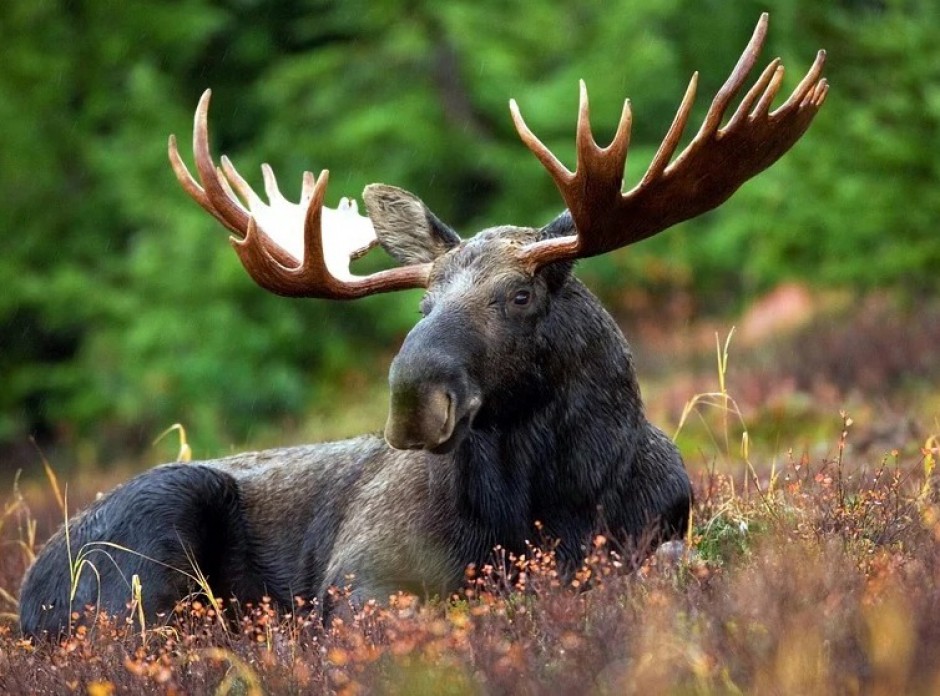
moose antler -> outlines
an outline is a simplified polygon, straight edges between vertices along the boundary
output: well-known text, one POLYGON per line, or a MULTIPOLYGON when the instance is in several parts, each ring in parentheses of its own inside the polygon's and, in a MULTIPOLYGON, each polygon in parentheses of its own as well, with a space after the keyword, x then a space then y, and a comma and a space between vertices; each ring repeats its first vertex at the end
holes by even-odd
POLYGON ((671 165, 671 161, 689 117, 696 90, 698 74, 694 74, 672 124, 640 183, 630 191, 622 194, 624 169, 630 138, 632 116, 629 99, 625 103, 616 134, 608 148, 599 148, 590 129, 588 96, 583 80, 580 84, 580 106, 577 130, 577 168, 571 173, 527 127, 514 100, 510 102, 511 114, 521 139, 547 169, 568 206, 576 231, 574 235, 539 241, 522 249, 523 259, 534 268, 559 260, 594 256, 646 239, 674 225, 713 209, 729 198, 743 183, 775 162, 803 135, 826 97, 829 83, 821 77, 826 53, 820 50, 813 65, 787 101, 772 113, 768 110, 781 85, 784 69, 779 58, 772 61, 747 93, 726 126, 720 127, 724 114, 756 62, 767 32, 768 14, 762 14, 749 43, 727 81, 715 96, 696 137, 671 165))
POLYGON ((265 289, 283 296, 352 299, 372 294, 426 286, 430 264, 418 264, 381 271, 367 276, 354 276, 349 269, 350 261, 368 252, 377 242, 375 231, 369 218, 358 214, 355 203, 343 198, 337 211, 323 206, 329 174, 325 169, 316 180, 311 172, 304 172, 300 204, 288 202, 280 192, 272 170, 268 165, 262 165, 265 187, 270 203, 263 202, 224 155, 221 159, 221 168, 216 167, 209 150, 207 115, 212 90, 205 90, 195 112, 193 143, 195 162, 201 185, 194 179, 180 157, 174 135, 170 136, 168 146, 170 162, 182 187, 201 206, 234 234, 230 240, 249 275, 265 289), (247 203, 247 210, 236 194, 236 190, 247 203))

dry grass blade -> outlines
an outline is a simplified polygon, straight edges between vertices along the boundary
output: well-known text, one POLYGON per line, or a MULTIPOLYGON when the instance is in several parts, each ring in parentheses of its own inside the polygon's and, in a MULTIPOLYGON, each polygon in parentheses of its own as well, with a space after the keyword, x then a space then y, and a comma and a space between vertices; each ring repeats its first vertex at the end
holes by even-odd
POLYGON ((263 696, 260 680, 256 672, 236 654, 222 648, 208 648, 201 652, 207 659, 230 663, 230 669, 215 691, 215 696, 226 696, 233 693, 244 694, 248 696, 263 696))
POLYGON ((19 603, 17 598, 12 594, 0 586, 0 600, 1 600, 13 606, 14 607, 18 607, 19 603))
POLYGON ((165 436, 174 431, 178 432, 180 445, 176 460, 178 462, 190 462, 192 459, 192 450, 187 440, 186 430, 183 425, 179 423, 175 423, 162 432, 157 438, 155 438, 152 444, 154 446, 160 442, 165 436))
POLYGON ((44 471, 52 489, 55 499, 59 506, 60 511, 65 512, 66 505, 64 496, 59 486, 57 475, 46 457, 33 438, 29 438, 37 452, 43 465, 44 471))

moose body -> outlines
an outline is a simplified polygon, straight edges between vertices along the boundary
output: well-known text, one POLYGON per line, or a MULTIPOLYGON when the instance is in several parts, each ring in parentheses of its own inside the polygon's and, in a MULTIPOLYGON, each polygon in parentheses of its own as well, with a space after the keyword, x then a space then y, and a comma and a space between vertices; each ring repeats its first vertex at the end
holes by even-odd
POLYGON ((694 96, 694 77, 667 137, 638 187, 621 194, 631 115, 627 104, 612 145, 600 149, 591 135, 583 83, 576 172, 568 172, 526 127, 513 102, 513 117, 522 139, 549 171, 567 204, 567 211, 543 228, 497 226, 464 241, 411 194, 387 185, 370 185, 363 194, 368 219, 344 201, 337 212, 322 207, 328 176, 305 174, 300 206, 280 195, 269 167, 263 170, 270 205, 262 202, 224 156, 218 169, 209 154, 207 127, 208 91, 197 108, 193 143, 201 185, 192 178, 170 140, 170 159, 181 185, 203 208, 234 233, 233 246, 256 283, 281 295, 349 299, 402 288, 425 287, 421 319, 409 333, 389 370, 390 406, 385 433, 346 441, 252 453, 211 461, 157 467, 120 486, 80 513, 50 539, 24 580, 20 601, 22 631, 29 636, 58 635, 69 627, 71 613, 91 604, 119 614, 131 599, 136 574, 144 607, 153 616, 167 611, 205 579, 215 595, 253 601, 265 595, 286 607, 296 598, 318 598, 325 613, 331 612, 329 587, 350 585, 353 603, 405 590, 424 595, 444 594, 460 587, 467 565, 486 563, 496 546, 521 554, 529 543, 552 542, 563 572, 577 569, 595 532, 630 548, 683 534, 688 523, 692 489, 676 447, 644 415, 632 355, 616 323, 572 273, 573 261, 625 246, 720 204, 745 180, 773 163, 802 135, 826 96, 822 53, 783 107, 768 111, 783 74, 774 60, 744 97, 727 126, 719 129, 725 110, 753 66, 767 29, 765 14, 731 77, 715 99, 696 138, 670 166, 694 96), (378 243, 402 266, 363 277, 350 274, 348 262, 378 243))
MULTIPOLYGON (((593 533, 604 531, 625 544, 644 541, 644 531, 659 537, 680 535, 688 522, 690 484, 674 444, 643 417, 632 357, 620 330, 587 289, 561 268, 558 289, 542 288, 553 307, 539 320, 543 325, 501 345, 490 337, 491 351, 479 356, 480 377, 469 375, 485 396, 472 426, 450 453, 392 449, 381 436, 244 454, 213 461, 161 466, 146 472, 97 501, 71 521, 68 540, 63 529, 46 545, 23 586, 21 620, 27 634, 58 633, 68 622, 68 613, 91 604, 119 613, 131 599, 130 578, 138 574, 147 611, 166 611, 195 588, 191 577, 196 567, 207 577, 216 595, 251 600, 266 595, 288 608, 294 597, 317 598, 329 609, 328 587, 351 585, 353 601, 386 597, 398 590, 440 596, 461 586, 467 565, 486 563, 496 545, 519 554, 539 539, 558 540, 556 552, 563 569, 578 566, 593 533), (83 571, 71 602, 68 542, 73 560, 82 552, 96 567, 83 571)), ((459 316, 461 310, 440 305, 434 311, 448 313, 440 337, 423 361, 456 353, 446 342, 466 342, 475 318, 459 316)), ((455 252, 468 259, 462 273, 486 273, 487 252, 499 235, 484 233, 455 252)), ((411 344, 423 352, 434 339, 419 333, 408 339, 400 357, 409 361, 411 344)), ((464 284, 471 280, 458 274, 454 281, 464 284)), ((485 317, 493 331, 498 321, 485 317)))

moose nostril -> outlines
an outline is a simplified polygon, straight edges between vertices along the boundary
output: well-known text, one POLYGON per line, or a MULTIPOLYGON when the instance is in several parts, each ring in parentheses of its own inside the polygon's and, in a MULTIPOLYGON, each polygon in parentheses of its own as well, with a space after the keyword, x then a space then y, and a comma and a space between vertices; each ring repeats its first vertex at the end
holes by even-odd
POLYGON ((393 390, 388 420, 385 432, 386 442, 395 449, 432 449, 445 442, 453 435, 456 426, 458 405, 458 399, 455 393, 443 386, 436 385, 421 389, 405 389, 393 390))
POLYGON ((456 421, 456 400, 450 391, 445 391, 444 396, 445 403, 444 414, 444 421, 440 430, 438 443, 434 444, 439 444, 447 440, 453 432, 456 421))
POLYGON ((427 401, 423 408, 422 429, 426 436, 428 447, 434 447, 447 440, 453 432, 455 423, 456 400, 450 390, 439 388, 431 392, 428 396, 427 401))

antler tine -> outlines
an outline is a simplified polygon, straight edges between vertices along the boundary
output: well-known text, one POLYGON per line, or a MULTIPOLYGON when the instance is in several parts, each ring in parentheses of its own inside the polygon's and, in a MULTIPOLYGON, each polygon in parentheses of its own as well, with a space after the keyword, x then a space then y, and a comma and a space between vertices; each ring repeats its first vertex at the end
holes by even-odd
POLYGON ((210 204, 214 207, 218 214, 236 234, 245 235, 250 215, 238 202, 227 194, 220 182, 220 177, 212 158, 208 141, 208 110, 212 92, 207 88, 200 99, 195 113, 194 122, 193 146, 196 167, 201 179, 203 189, 210 204))
POLYGON ((278 186, 277 181, 272 168, 267 163, 263 163, 261 166, 264 184, 266 193, 269 199, 272 203, 276 201, 285 200, 278 186))
POLYGON ((617 129, 612 141, 603 151, 611 153, 611 157, 623 162, 625 166, 632 134, 632 107, 630 99, 625 99, 617 129))
POLYGON ((822 49, 817 52, 813 65, 784 104, 779 107, 772 115, 782 112, 791 108, 795 105, 801 105, 805 96, 812 90, 817 90, 820 86, 824 84, 823 91, 828 91, 828 82, 824 79, 820 80, 827 56, 826 50, 822 49))
POLYGON ((754 66, 765 41, 769 20, 769 13, 763 12, 747 46, 740 57, 731 74, 716 95, 711 104, 696 139, 717 132, 727 107, 737 94, 754 66))
POLYGON ((189 196, 205 210, 232 232, 240 234, 240 231, 233 227, 228 221, 224 219, 212 205, 201 186, 193 178, 178 152, 177 142, 174 135, 170 135, 168 141, 168 153, 171 165, 178 181, 189 196))
POLYGON ((585 82, 582 78, 579 82, 579 110, 576 131, 576 147, 577 155, 579 162, 582 157, 587 157, 600 150, 593 135, 590 122, 590 111, 589 98, 585 82))
POLYGON ((236 169, 229 158, 223 154, 220 159, 222 169, 224 176, 218 179, 223 183, 229 183, 237 192, 248 205, 249 209, 255 209, 261 202, 261 200, 252 188, 236 169))
POLYGON ((723 130, 732 130, 738 126, 742 120, 757 113, 763 107, 766 111, 765 100, 769 97, 768 104, 773 99, 779 88, 783 74, 781 61, 778 57, 767 66, 752 88, 748 91, 730 120, 723 130), (751 111, 751 107, 760 99, 760 104, 751 111), (775 82, 772 88, 768 89, 771 81, 775 82))
POLYGON ((567 169, 557 158, 528 127, 521 114, 516 99, 510 99, 509 105, 512 118, 518 134, 522 140, 548 171, 557 184, 561 182, 568 183, 574 178, 574 173, 567 169))
MULTIPOLYGON (((782 65, 778 65, 772 74, 771 79, 765 90, 751 112, 751 117, 755 118, 762 114, 768 113, 769 109, 781 86, 784 78, 785 70, 782 65)), ((730 127, 738 124, 729 124, 730 127)))
MULTIPOLYGON (((316 178, 311 191, 304 218, 304 244, 305 252, 301 270, 327 280, 333 280, 332 275, 326 265, 325 258, 324 241, 322 231, 322 210, 326 191, 329 180, 329 170, 322 170, 320 176, 316 178)), ((276 181, 273 181, 273 171, 271 177, 273 185, 276 191, 276 181)))
POLYGON ((781 157, 805 132, 828 93, 828 83, 821 77, 826 53, 820 50, 812 66, 789 99, 773 113, 768 110, 782 83, 783 69, 779 59, 771 61, 745 96, 726 126, 720 127, 725 114, 755 64, 766 37, 769 18, 764 12, 728 79, 713 99, 702 124, 691 143, 670 164, 688 120, 696 92, 698 74, 694 74, 670 127, 640 183, 626 194, 622 193, 622 167, 627 148, 617 132, 616 145, 601 151, 591 137, 586 96, 583 86, 577 137, 578 165, 572 176, 525 126, 513 101, 513 118, 523 140, 550 172, 567 205, 576 231, 573 235, 538 241, 521 250, 522 258, 532 269, 559 260, 596 255, 643 240, 673 225, 719 206, 741 185, 781 157))
POLYGON ((577 166, 576 173, 586 167, 594 169, 601 167, 609 175, 622 180, 632 127, 632 111, 629 99, 625 101, 616 133, 610 144, 603 148, 599 146, 592 132, 588 91, 584 80, 579 80, 579 113, 576 138, 577 166))
MULTIPOLYGON (((818 109, 824 101, 829 91, 829 85, 827 80, 821 79, 817 84, 811 94, 807 99, 811 102, 814 108, 818 109)), ((804 100, 804 105, 806 101, 804 100)))
POLYGON ((670 162, 675 151, 678 146, 685 128, 687 124, 696 95, 699 73, 694 72, 673 121, 644 176, 638 185, 638 189, 644 187, 651 181, 660 177, 670 162))

